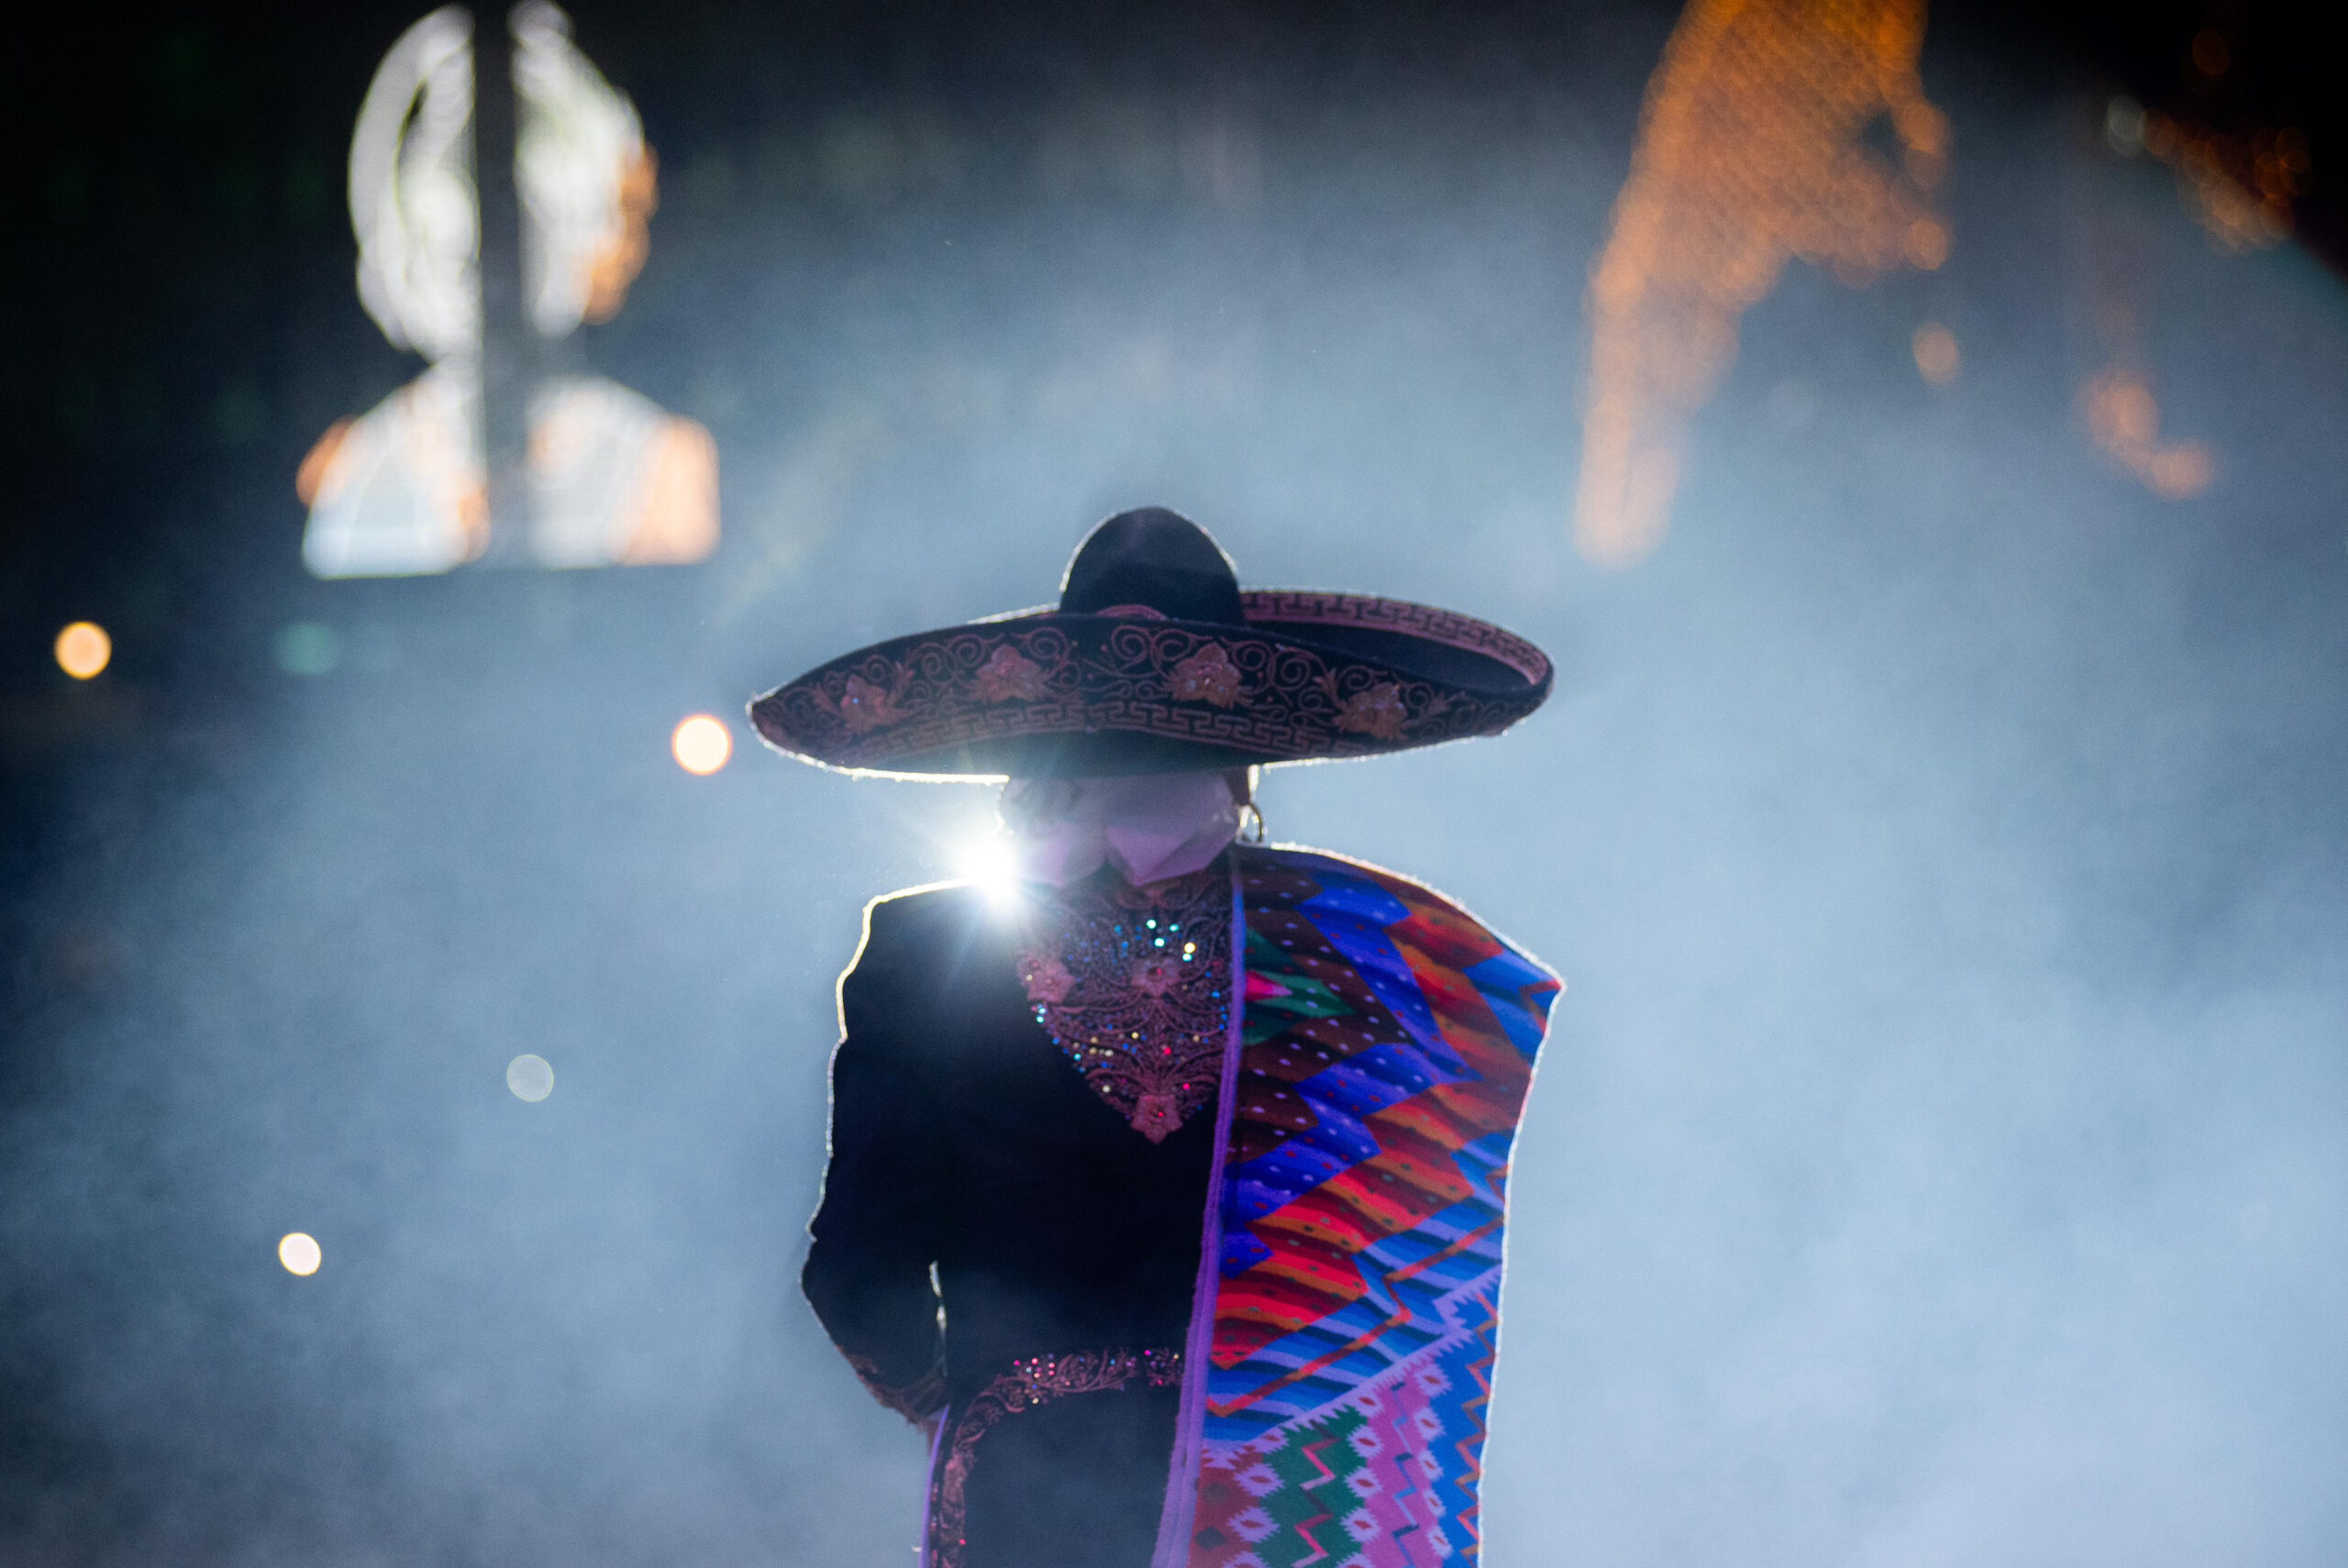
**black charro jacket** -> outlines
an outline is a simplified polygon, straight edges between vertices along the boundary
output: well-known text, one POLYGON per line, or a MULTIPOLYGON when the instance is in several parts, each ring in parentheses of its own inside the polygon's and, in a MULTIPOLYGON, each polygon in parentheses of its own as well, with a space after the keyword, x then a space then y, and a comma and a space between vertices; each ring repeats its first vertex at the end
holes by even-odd
MULTIPOLYGON (((913 1417, 965 1409, 1017 1360, 1106 1350, 1144 1351, 1180 1346, 1190 1320, 1213 1153, 1213 1113, 1197 1112, 1161 1143, 1151 1143, 1092 1090, 1036 1021, 1017 974, 1016 924, 974 888, 954 885, 894 894, 868 906, 863 944, 838 992, 843 1036, 833 1061, 830 1160, 802 1284, 828 1333, 880 1398, 913 1417)), ((969 1472, 966 1568, 1145 1568, 1166 1482, 1177 1391, 1138 1386, 1034 1408, 993 1425, 969 1472)))

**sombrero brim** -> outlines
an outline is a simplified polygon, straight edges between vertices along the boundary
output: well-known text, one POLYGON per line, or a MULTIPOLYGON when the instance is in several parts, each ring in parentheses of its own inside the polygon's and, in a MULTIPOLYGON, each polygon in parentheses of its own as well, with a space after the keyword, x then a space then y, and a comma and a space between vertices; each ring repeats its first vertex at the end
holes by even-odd
POLYGON ((829 768, 931 778, 1113 775, 1368 756, 1501 732, 1536 709, 1551 690, 1552 666, 1538 648, 1495 625, 1439 609, 1370 596, 1293 591, 1243 591, 1244 625, 1167 619, 1143 610, 1104 615, 1037 610, 886 641, 833 660, 753 701, 749 715, 764 740, 783 753, 829 768))

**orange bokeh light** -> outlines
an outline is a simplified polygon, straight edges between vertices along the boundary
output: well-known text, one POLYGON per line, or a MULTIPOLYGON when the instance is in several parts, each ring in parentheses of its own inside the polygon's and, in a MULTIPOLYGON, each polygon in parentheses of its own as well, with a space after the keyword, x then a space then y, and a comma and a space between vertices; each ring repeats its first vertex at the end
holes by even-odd
POLYGON ((2209 490, 2216 469, 2213 455, 2205 444, 2196 441, 2165 441, 2161 438, 2159 404, 2143 374, 2115 367, 2085 383, 2080 393, 2082 412, 2096 444, 2124 466, 2157 495, 2173 502, 2191 499, 2209 490))
POLYGON ((1952 232, 1928 196, 1945 172, 1951 142, 1945 116, 1924 97, 1918 70, 1926 0, 1689 0, 1650 81, 1633 162, 1589 285, 1590 367, 1574 530, 1580 553, 1601 565, 1628 566, 1650 552, 1664 532, 1679 473, 1685 421, 1714 391, 1735 354, 1741 315, 1770 293, 1788 260, 1800 258, 1855 284, 1902 265, 1931 271, 1946 262, 1952 232), (1897 145, 1889 158, 1867 144, 1864 132, 1888 115, 1897 145))
POLYGON ((1955 380, 1961 366, 1961 354, 1955 335, 1947 327, 1938 323, 1928 322, 1916 328, 1911 344, 1914 359, 1921 376, 1932 385, 1945 385, 1955 380))
POLYGON ((704 712, 689 716, 677 725, 671 735, 671 752, 680 767, 699 777, 714 774, 725 767, 734 747, 730 731, 724 722, 704 712))
POLYGON ((56 636, 53 651, 57 663, 68 674, 77 679, 88 680, 105 670, 111 658, 111 639, 104 629, 93 623, 83 621, 68 624, 56 636))

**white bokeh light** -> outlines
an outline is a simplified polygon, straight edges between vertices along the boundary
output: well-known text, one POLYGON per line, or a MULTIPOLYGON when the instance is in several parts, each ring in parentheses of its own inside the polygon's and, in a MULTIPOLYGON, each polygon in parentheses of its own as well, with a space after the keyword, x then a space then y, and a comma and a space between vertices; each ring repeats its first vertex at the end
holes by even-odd
POLYGON ((316 1273, 322 1262, 322 1250, 318 1242, 307 1232, 294 1231, 281 1238, 277 1250, 279 1261, 288 1272, 298 1276, 308 1276, 316 1273))
POLYGON ((733 747, 730 730, 723 722, 711 714, 696 713, 681 721, 671 734, 671 751, 680 767, 697 776, 707 776, 721 770, 729 759, 733 747))
POLYGON ((505 1080, 509 1090, 517 1098, 526 1102, 536 1103, 548 1098, 554 1086, 554 1073, 549 1062, 537 1055, 526 1053, 514 1058, 505 1070, 505 1080))

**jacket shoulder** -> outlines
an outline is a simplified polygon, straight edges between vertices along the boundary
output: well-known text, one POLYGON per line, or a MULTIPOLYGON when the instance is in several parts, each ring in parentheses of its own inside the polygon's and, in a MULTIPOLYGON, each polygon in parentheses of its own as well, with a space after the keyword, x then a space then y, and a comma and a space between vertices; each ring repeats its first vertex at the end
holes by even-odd
POLYGON ((861 940, 843 981, 853 978, 867 986, 879 981, 906 997, 925 992, 956 977, 970 962, 1002 945, 1008 923, 982 889, 967 882, 946 882, 904 889, 875 898, 865 907, 861 940))
POLYGON ((949 881, 917 886, 877 896, 864 906, 865 943, 895 943, 914 935, 947 927, 971 924, 984 918, 987 901, 979 889, 967 881, 949 881))

